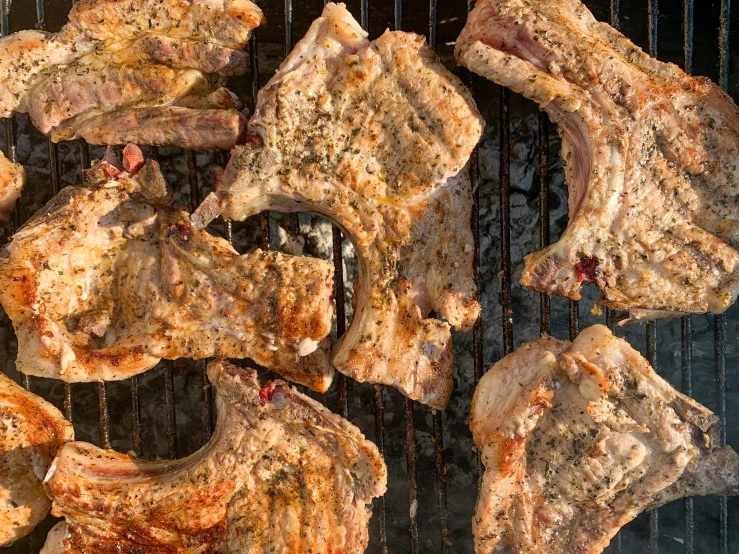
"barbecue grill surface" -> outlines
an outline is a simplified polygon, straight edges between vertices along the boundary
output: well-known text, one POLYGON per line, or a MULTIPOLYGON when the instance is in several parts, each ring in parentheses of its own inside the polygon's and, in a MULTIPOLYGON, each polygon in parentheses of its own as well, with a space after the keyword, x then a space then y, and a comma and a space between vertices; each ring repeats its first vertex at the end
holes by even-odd
MULTIPOLYGON (((588 311, 598 293, 594 287, 587 288, 579 305, 558 298, 548 300, 518 285, 524 255, 557 238, 566 225, 567 199, 556 131, 530 102, 455 67, 452 44, 464 25, 468 7, 464 1, 350 0, 346 5, 374 38, 390 27, 425 34, 444 62, 471 86, 488 126, 471 171, 479 186, 478 227, 483 318, 472 334, 455 333, 455 391, 447 410, 440 415, 405 400, 398 392, 339 379, 327 395, 314 395, 335 411, 344 414, 384 451, 390 475, 387 496, 375 501, 368 553, 473 553, 470 519, 474 510, 479 466, 468 427, 469 404, 477 377, 512 348, 545 332, 564 339, 595 322, 614 324, 614 313, 593 317, 588 311)), ((74 424, 77 438, 124 452, 133 451, 147 458, 185 456, 205 443, 213 425, 213 405, 203 372, 206 363, 183 360, 161 363, 156 369, 128 381, 103 384, 65 384, 38 378, 25 379, 14 371, 16 344, 10 322, 0 310, 0 362, 4 371, 61 408, 74 424)), ((589 0, 585 2, 598 18, 612 23, 643 48, 696 74, 707 75, 739 100, 739 8, 729 9, 730 0, 714 0, 693 6, 693 0, 589 0)), ((651 360, 661 375, 727 420, 725 439, 739 448, 739 306, 734 306, 723 316, 702 315, 616 330, 651 360)), ((672 503, 627 525, 609 547, 609 553, 739 553, 739 499, 710 497, 672 503)), ((4 122, 0 148, 28 169, 28 183, 14 215, 17 227, 63 187, 81 182, 81 169, 104 151, 74 142, 52 145, 22 116, 4 122)), ((248 105, 253 105, 254 91, 268 80, 285 54, 322 11, 322 0, 257 0, 268 20, 251 43, 252 72, 229 84, 248 105)), ((224 153, 189 154, 177 149, 145 150, 145 154, 157 156, 179 203, 193 207, 212 189, 212 163, 223 164, 224 153)), ((356 266, 348 241, 332 250, 332 238, 339 232, 323 219, 301 214, 298 222, 306 253, 338 261, 347 283, 337 291, 337 315, 351 317, 350 297, 356 266)), ((231 239, 241 253, 265 244, 267 224, 272 247, 290 251, 289 235, 295 231, 295 217, 274 214, 231 226, 215 221, 209 230, 231 239)), ((65 23, 72 0, 2 0, 2 34, 35 27, 56 31, 65 23)), ((54 521, 50 516, 31 536, 2 551, 14 554, 37 553, 54 521)))

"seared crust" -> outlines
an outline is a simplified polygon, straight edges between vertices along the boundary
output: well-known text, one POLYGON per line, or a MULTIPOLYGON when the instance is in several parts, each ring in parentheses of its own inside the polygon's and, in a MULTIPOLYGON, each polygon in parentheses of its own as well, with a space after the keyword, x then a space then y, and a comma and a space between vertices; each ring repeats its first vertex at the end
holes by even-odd
POLYGON ((0 372, 0 547, 7 546, 29 533, 48 513, 51 503, 43 491, 42 482, 44 475, 61 445, 74 438, 73 427, 54 406, 22 388, 0 372))
POLYGON ((521 284, 538 291, 579 300, 582 283, 595 281, 603 293, 603 303, 614 310, 628 310, 635 320, 693 313, 720 313, 730 307, 739 292, 739 167, 735 161, 739 143, 739 110, 729 97, 706 78, 692 78, 675 66, 651 58, 612 27, 597 21, 578 0, 479 0, 456 44, 456 57, 462 65, 533 100, 558 124, 569 192, 570 224, 555 245, 527 256, 521 284))
POLYGON ((218 190, 224 217, 241 220, 264 209, 317 212, 334 220, 352 240, 361 264, 354 296, 355 314, 349 329, 336 346, 332 361, 337 369, 357 380, 393 385, 409 397, 439 409, 445 407, 452 389, 452 358, 450 325, 469 331, 481 311, 472 272, 473 240, 471 229, 472 190, 466 165, 484 124, 468 91, 440 62, 421 37, 410 33, 387 32, 370 44, 365 33, 342 4, 329 4, 261 92, 247 130, 247 146, 235 149, 218 190), (427 317, 433 310, 448 322, 427 317))
POLYGON ((524 554, 599 554, 619 529, 644 510, 654 508, 678 498, 694 495, 739 493, 739 455, 729 447, 720 447, 717 418, 708 409, 678 392, 656 374, 643 357, 601 324, 585 329, 573 343, 547 338, 526 344, 499 362, 483 377, 474 394, 470 415, 472 434, 486 467, 473 524, 477 554, 508 551, 524 554))
POLYGON ((187 458, 175 461, 145 462, 83 443, 70 443, 57 457, 45 480, 46 491, 54 501, 53 514, 65 517, 71 534, 63 552, 80 554, 160 552, 189 553, 292 554, 298 552, 331 552, 335 554, 358 554, 364 552, 368 541, 367 524, 372 511, 366 506, 386 489, 386 468, 375 446, 364 438, 356 427, 278 380, 260 387, 255 371, 218 361, 209 364, 208 375, 215 388, 218 423, 212 439, 204 448, 187 458))
POLYGON ((166 198, 148 199, 147 194, 161 195, 159 169, 149 164, 135 177, 122 176, 83 188, 67 187, 23 227, 0 255, 0 301, 14 324, 19 342, 17 368, 27 374, 54 377, 70 382, 124 379, 153 367, 160 358, 248 357, 288 378, 323 392, 329 387, 333 374, 324 340, 331 331, 333 266, 325 261, 257 250, 241 257, 227 242, 191 225, 188 214, 165 205, 166 198))
POLYGON ((0 225, 7 224, 10 220, 10 216, 14 208, 16 200, 19 198, 23 187, 25 183, 26 175, 25 169, 20 164, 14 163, 7 159, 4 154, 0 151, 0 225))
POLYGON ((84 0, 74 4, 67 24, 56 34, 27 30, 0 39, 0 114, 7 117, 16 112, 28 113, 36 127, 55 141, 81 137, 95 144, 121 144, 127 141, 164 146, 177 146, 194 149, 231 148, 239 138, 244 125, 243 106, 223 87, 226 77, 245 73, 247 64, 243 51, 252 29, 264 21, 262 13, 256 5, 247 0, 84 0), (146 124, 121 130, 120 125, 128 122, 120 114, 126 110, 138 110, 138 115, 146 114, 146 124), (214 109, 227 112, 220 117, 208 112, 214 109), (188 137, 187 125, 193 126, 197 131, 188 137), (175 118, 172 108, 182 109, 175 118), (174 132, 165 132, 174 124, 174 132), (117 117, 104 117, 114 112, 117 117))

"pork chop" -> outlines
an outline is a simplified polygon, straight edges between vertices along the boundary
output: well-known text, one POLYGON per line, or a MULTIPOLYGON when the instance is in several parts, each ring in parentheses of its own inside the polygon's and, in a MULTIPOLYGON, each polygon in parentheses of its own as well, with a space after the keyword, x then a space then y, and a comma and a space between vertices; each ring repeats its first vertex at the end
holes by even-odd
POLYGON ((19 342, 17 368, 27 374, 58 378, 70 382, 124 379, 153 367, 160 358, 248 357, 290 379, 324 392, 331 383, 333 372, 328 360, 328 337, 332 322, 332 265, 326 261, 258 250, 240 256, 227 242, 191 225, 187 212, 171 208, 164 181, 155 162, 145 165, 140 151, 132 146, 126 148, 126 165, 134 174, 116 169, 107 162, 97 163, 89 187, 67 187, 15 234, 0 256, 0 302, 13 322, 19 342))
POLYGON ((25 31, 0 39, 0 113, 6 117, 15 112, 27 112, 36 126, 55 141, 81 137, 92 143, 119 144, 132 139, 139 143, 202 149, 231 147, 242 133, 247 119, 239 111, 244 107, 234 98, 226 105, 210 106, 213 94, 219 94, 227 76, 244 74, 247 67, 244 49, 251 31, 264 20, 259 8, 247 0, 87 0, 74 3, 68 22, 56 35, 39 31, 25 31), (121 118, 112 119, 106 114, 129 109, 146 110, 147 118, 143 128, 120 128, 121 118), (171 118, 171 109, 188 110, 188 118, 171 118), (187 125, 194 125, 201 130, 193 137, 187 137, 187 125), (213 137, 202 130, 217 124, 213 137), (207 112, 208 108, 223 110, 219 117, 207 112), (173 124, 177 125, 170 134, 165 131, 173 124))
POLYGON ((22 165, 14 163, 6 158, 4 154, 0 151, 0 225, 6 225, 9 221, 16 202, 20 195, 25 182, 26 173, 22 165))
POLYGON ((65 517, 70 533, 65 552, 81 554, 159 552, 176 553, 287 554, 304 553, 363 554, 368 541, 369 502, 386 492, 386 467, 376 447, 352 424, 278 380, 260 387, 256 372, 216 360, 208 366, 208 375, 216 390, 217 426, 211 442, 190 457, 175 461, 146 462, 80 442, 70 443, 60 452, 46 476, 45 489, 53 501, 53 515, 65 517))
POLYGON ((471 429, 486 468, 473 524, 477 554, 497 552, 507 548, 520 554, 601 553, 618 530, 641 512, 685 496, 710 494, 739 495, 739 456, 730 446, 720 447, 717 417, 706 408, 669 386, 627 342, 614 336, 605 326, 597 325, 584 330, 573 343, 547 338, 526 344, 499 362, 481 379, 471 405, 471 429))
POLYGON ((739 111, 729 96, 704 77, 691 78, 674 65, 656 61, 607 24, 599 23, 578 0, 479 0, 455 46, 460 64, 537 102, 558 125, 569 192, 569 224, 559 241, 542 251, 528 255, 521 282, 530 289, 578 300, 582 283, 595 282, 602 290, 602 303, 615 310, 628 310, 635 320, 688 313, 721 313, 735 301, 739 288, 739 160, 739 111))
POLYGON ((38 523, 43 520, 52 505, 44 492, 42 481, 57 451, 64 442, 73 440, 74 434, 72 426, 54 406, 19 386, 0 372, 0 547, 7 546, 31 532, 38 523))
POLYGON ((356 380, 393 385, 409 397, 437 408, 445 407, 452 389, 452 359, 450 325, 469 331, 481 311, 472 274, 473 240, 471 229, 472 190, 466 164, 480 136, 483 122, 468 91, 440 62, 421 37, 411 33, 387 32, 372 42, 342 4, 329 4, 258 96, 256 108, 248 126, 247 146, 235 148, 217 193, 226 219, 241 220, 263 210, 316 212, 334 220, 350 238, 359 254, 359 276, 354 292, 354 318, 346 334, 338 341, 333 354, 333 366, 356 380), (433 311, 447 321, 427 317, 433 311))

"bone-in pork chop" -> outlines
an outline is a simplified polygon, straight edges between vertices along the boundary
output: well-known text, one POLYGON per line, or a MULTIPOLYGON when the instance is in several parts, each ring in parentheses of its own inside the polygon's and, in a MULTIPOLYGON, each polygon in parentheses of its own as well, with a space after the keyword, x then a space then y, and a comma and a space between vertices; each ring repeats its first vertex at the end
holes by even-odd
POLYGON ((724 312, 739 294, 739 160, 739 110, 729 97, 706 78, 686 76, 677 66, 652 59, 612 27, 597 21, 578 0, 479 0, 457 42, 456 55, 462 65, 537 102, 558 125, 569 192, 570 223, 558 242, 542 251, 528 255, 521 283, 535 290, 579 300, 582 282, 595 282, 602 289, 602 302, 610 308, 629 311, 632 319, 672 316, 682 313, 724 312))
POLYGON ((65 517, 71 533, 64 551, 77 554, 163 552, 171 553, 290 554, 302 553, 363 554, 368 541, 369 502, 386 491, 386 467, 376 447, 352 424, 278 380, 260 387, 255 371, 216 361, 208 366, 208 376, 215 387, 218 423, 211 442, 190 457, 175 461, 146 462, 80 442, 72 442, 62 449, 46 476, 45 489, 53 501, 52 514, 65 517))
POLYGON ((0 151, 0 225, 6 225, 10 220, 10 216, 17 200, 20 196, 23 187, 25 183, 25 169, 19 164, 14 163, 6 158, 4 154, 0 151))
POLYGON ((240 113, 241 105, 223 85, 228 76, 244 74, 248 65, 244 50, 250 31, 264 20, 259 8, 247 0, 82 0, 73 5, 67 24, 56 34, 39 31, 24 31, 0 39, 0 114, 6 117, 15 112, 28 112, 35 126, 56 141, 81 137, 93 144, 122 144, 128 141, 144 144, 179 146, 194 149, 231 148, 245 127, 245 117, 240 113))
POLYGON ((64 442, 72 440, 74 433, 71 425, 54 406, 17 385, 0 372, 0 547, 7 546, 29 533, 48 513, 51 503, 44 492, 42 481, 57 451, 64 442))
POLYGON ((547 338, 526 344, 494 366, 480 381, 471 406, 471 429, 486 468, 473 525, 477 554, 485 554, 505 549, 522 554, 600 554, 620 528, 643 511, 689 495, 739 494, 739 455, 728 446, 720 447, 718 418, 706 408, 669 386, 627 342, 614 336, 605 326, 597 325, 584 330, 573 343, 547 338))
POLYGON ((347 332, 334 348, 333 365, 354 379, 397 386, 407 396, 438 408, 446 406, 450 393, 452 359, 450 325, 469 331, 480 311, 472 273, 473 239, 471 231, 472 191, 466 163, 481 134, 482 120, 469 94, 459 80, 446 70, 419 35, 388 31, 372 43, 342 4, 329 4, 259 95, 254 115, 248 124, 247 145, 235 149, 218 192, 224 217, 238 221, 263 210, 318 212, 334 220, 350 237, 358 253, 360 268, 354 295, 355 316, 347 332), (433 310, 447 321, 427 317, 433 310))
MULTIPOLYGON (((133 176, 102 161, 92 175, 96 181, 87 187, 67 187, 15 234, 0 256, 0 301, 13 322, 19 341, 17 368, 27 374, 58 378, 70 382, 124 379, 153 367, 160 358, 247 357, 291 379, 322 392, 329 388, 333 373, 323 341, 331 331, 333 266, 326 261, 258 250, 240 256, 227 242, 191 225, 188 214, 170 207, 166 186, 155 162, 148 163, 133 176)), ((138 148, 129 145, 124 152, 127 167, 134 172, 144 161, 138 148)))

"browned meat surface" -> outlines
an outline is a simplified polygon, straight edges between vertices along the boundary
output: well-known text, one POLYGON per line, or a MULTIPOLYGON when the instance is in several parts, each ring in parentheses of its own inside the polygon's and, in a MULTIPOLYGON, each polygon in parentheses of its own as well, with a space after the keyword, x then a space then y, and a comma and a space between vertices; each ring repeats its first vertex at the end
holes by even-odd
POLYGON ((0 151, 0 225, 4 225, 8 223, 16 202, 20 195, 25 182, 26 173, 24 168, 19 164, 14 163, 7 159, 4 154, 0 151))
POLYGON ((69 22, 56 34, 34 31, 25 31, 0 39, 0 114, 7 117, 15 112, 27 112, 36 126, 55 141, 80 137, 97 144, 120 144, 131 141, 143 144, 168 145, 199 149, 232 147, 243 131, 247 119, 238 111, 243 107, 233 98, 227 104, 212 105, 212 95, 219 94, 226 77, 245 73, 247 60, 243 51, 251 30, 264 20, 259 8, 247 0, 89 0, 75 3, 70 13, 69 22), (147 124, 138 129, 131 123, 121 129, 122 117, 104 117, 107 113, 138 109, 139 122, 145 114, 147 124), (208 112, 208 108, 223 110, 220 116, 208 112), (171 109, 176 107, 184 110, 174 115, 171 109), (191 126, 197 130, 191 137, 188 132, 191 126))
POLYGON ((334 220, 351 239, 359 255, 360 271, 354 294, 355 313, 351 326, 336 346, 332 358, 336 369, 358 380, 397 386, 406 396, 443 409, 451 392, 452 356, 450 326, 469 331, 480 311, 472 274, 473 238, 470 227, 472 194, 466 163, 481 134, 482 120, 469 94, 460 81, 445 69, 419 35, 388 31, 372 43, 342 4, 329 4, 259 95, 254 115, 248 125, 247 147, 236 147, 218 192, 225 218, 240 220, 263 210, 318 212, 334 220), (427 317, 433 311, 447 321, 427 317))
MULTIPOLYGON (((57 378, 70 382, 124 379, 153 367, 160 358, 248 357, 290 379, 324 392, 334 375, 328 360, 327 344, 332 322, 332 265, 325 261, 258 250, 241 256, 224 240, 192 227, 187 213, 170 207, 164 180, 153 161, 132 176, 103 161, 92 174, 96 181, 85 188, 67 187, 18 231, 0 255, 0 301, 13 323, 19 340, 17 369, 31 375, 57 378)), ((124 165, 132 174, 145 163, 140 151, 131 145, 124 150, 124 165)))
POLYGON ((569 226, 556 244, 528 256, 521 283, 535 290, 579 300, 582 282, 595 282, 602 289, 603 303, 613 309, 628 310, 634 319, 706 312, 721 313, 733 303, 739 291, 739 215, 738 190, 739 111, 730 98, 706 78, 688 76, 677 67, 651 58, 613 28, 596 20, 578 0, 479 0, 457 42, 456 55, 462 65, 537 102, 559 126, 569 192, 569 226))
POLYGON ((63 443, 73 439, 73 428, 54 406, 22 388, 0 372, 0 547, 7 546, 29 533, 48 513, 51 503, 44 492, 42 482, 52 460, 63 443))
POLYGON ((601 553, 618 530, 641 512, 685 496, 713 494, 739 494, 739 455, 728 446, 720 447, 717 417, 706 408, 670 387, 625 340, 617 338, 605 327, 598 324, 583 331, 573 343, 547 338, 526 344, 496 364, 480 381, 471 405, 471 429, 486 468, 473 524, 477 554, 505 551, 523 554, 594 554, 601 553))
POLYGON ((67 523, 63 521, 56 524, 49 532, 42 548, 39 554, 63 554, 66 549, 64 542, 69 536, 67 523))
POLYGON ((304 553, 360 554, 366 551, 371 498, 384 494, 386 487, 386 467, 375 446, 353 425, 280 381, 271 382, 260 388, 255 371, 218 361, 209 364, 207 373, 216 390, 217 426, 211 442, 190 457, 175 461, 146 462, 80 442, 70 443, 60 451, 45 480, 45 489, 54 502, 52 514, 65 517, 71 533, 63 552, 79 554, 160 552, 165 553, 293 554, 304 553))
POLYGON ((165 106, 163 107, 123 108, 115 111, 103 113, 97 111, 80 116, 63 123, 53 131, 52 136, 56 141, 80 138, 92 144, 121 144, 130 142, 157 145, 174 144, 187 149, 228 149, 233 146, 234 136, 241 136, 247 120, 239 111, 227 109, 200 108, 196 109, 178 106, 165 106))

